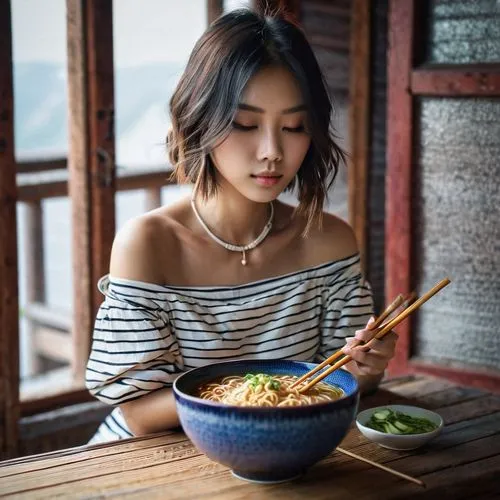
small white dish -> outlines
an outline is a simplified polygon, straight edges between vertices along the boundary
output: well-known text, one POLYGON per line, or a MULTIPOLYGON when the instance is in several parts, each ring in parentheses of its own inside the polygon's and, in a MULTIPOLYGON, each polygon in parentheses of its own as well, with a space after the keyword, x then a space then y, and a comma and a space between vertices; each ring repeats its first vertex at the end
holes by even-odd
POLYGON ((372 408, 362 411, 357 415, 356 424, 361 433, 368 439, 378 444, 383 447, 396 450, 412 450, 421 447, 439 434, 443 427, 443 421, 440 415, 434 412, 419 407, 403 405, 386 405, 372 408), (415 434, 393 434, 381 432, 366 426, 372 415, 375 411, 385 409, 385 408, 400 412, 412 416, 426 418, 437 425, 436 429, 430 432, 415 434))

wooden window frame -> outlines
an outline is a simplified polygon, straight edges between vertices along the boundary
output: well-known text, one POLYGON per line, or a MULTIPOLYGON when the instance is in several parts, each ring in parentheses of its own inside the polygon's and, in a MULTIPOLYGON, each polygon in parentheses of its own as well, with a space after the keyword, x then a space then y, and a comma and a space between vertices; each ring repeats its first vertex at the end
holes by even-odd
MULTIPOLYGON (((412 123, 414 111, 414 97, 423 95, 441 97, 476 96, 491 96, 500 97, 500 64, 477 65, 444 65, 419 67, 415 65, 416 46, 415 24, 418 20, 417 2, 413 0, 390 0, 389 9, 387 146, 385 267, 386 271, 386 300, 400 293, 409 293, 412 289, 411 277, 412 261, 412 164, 413 160, 412 123)), ((396 356, 390 365, 389 374, 396 375, 418 372, 444 377, 455 382, 498 391, 500 386, 500 373, 489 370, 482 370, 465 367, 457 368, 428 363, 411 358, 411 321, 405 321, 397 329, 399 338, 396 356)))
POLYGON ((16 166, 14 151, 14 111, 12 55, 11 18, 10 2, 0 2, 0 68, 2 68, 0 79, 0 207, 2 212, 0 218, 0 387, 0 458, 12 456, 16 454, 18 442, 18 422, 20 413, 19 400, 19 322, 16 203, 17 199, 16 166))
POLYGON ((368 236, 367 232, 368 218, 367 208, 368 202, 369 152, 370 130, 370 90, 371 82, 370 67, 371 13, 372 7, 371 0, 352 0, 351 7, 350 47, 349 62, 350 66, 349 83, 349 149, 350 153, 348 167, 348 204, 349 222, 354 232, 359 250, 362 270, 367 273, 368 236))
MULTIPOLYGON (((67 161, 33 162, 17 165, 14 152, 14 99, 13 94, 12 23, 10 2, 0 2, 0 66, 2 70, 0 81, 0 197, 3 215, 0 219, 0 277, 2 285, 0 295, 0 458, 16 456, 19 449, 19 425, 20 417, 93 400, 84 386, 84 374, 91 343, 94 318, 101 299, 95 285, 97 281, 109 268, 110 253, 115 230, 115 194, 117 190, 158 186, 160 178, 166 186, 165 173, 148 173, 121 179, 116 177, 115 164, 112 2, 88 2, 84 0, 66 0, 67 19, 68 69, 70 124, 70 149, 67 161), (73 359, 71 377, 65 376, 64 389, 20 402, 19 385, 19 324, 16 203, 21 200, 27 202, 40 200, 40 189, 47 196, 70 196, 72 201, 73 279, 74 306, 72 335, 73 359), (16 174, 63 168, 68 165, 69 181, 62 180, 46 186, 17 185, 16 174)), ((207 18, 210 22, 222 13, 222 0, 206 0, 207 18)))

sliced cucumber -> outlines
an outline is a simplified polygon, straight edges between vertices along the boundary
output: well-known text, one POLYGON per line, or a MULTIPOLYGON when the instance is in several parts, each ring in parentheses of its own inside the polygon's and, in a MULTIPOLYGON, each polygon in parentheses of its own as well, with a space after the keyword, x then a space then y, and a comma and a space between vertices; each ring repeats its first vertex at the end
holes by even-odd
POLYGON ((434 422, 422 417, 415 417, 387 408, 383 408, 374 412, 366 424, 369 427, 381 432, 400 435, 403 434, 417 434, 433 431, 437 426, 434 422))
POLYGON ((388 419, 391 416, 392 412, 393 411, 386 409, 382 409, 384 410, 380 410, 373 413, 372 417, 376 420, 380 421, 384 421, 388 419))

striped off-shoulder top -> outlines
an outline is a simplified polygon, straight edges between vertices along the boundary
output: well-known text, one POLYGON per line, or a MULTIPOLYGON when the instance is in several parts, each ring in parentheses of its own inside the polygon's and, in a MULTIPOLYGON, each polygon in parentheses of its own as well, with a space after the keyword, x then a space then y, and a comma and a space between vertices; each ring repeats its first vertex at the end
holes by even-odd
MULTIPOLYGON (((361 273, 359 254, 349 257, 288 274, 241 285, 209 287, 185 287, 161 285, 112 277, 103 278, 100 287, 106 297, 96 317, 92 348, 86 371, 86 386, 94 396, 107 404, 116 405, 139 398, 153 391, 169 387, 181 372, 215 361, 243 358, 252 359, 291 359, 320 362, 346 343, 344 339, 365 326, 373 310, 371 289, 361 273)), ((120 411, 117 407, 105 420, 91 442, 107 441, 132 436, 120 411)))

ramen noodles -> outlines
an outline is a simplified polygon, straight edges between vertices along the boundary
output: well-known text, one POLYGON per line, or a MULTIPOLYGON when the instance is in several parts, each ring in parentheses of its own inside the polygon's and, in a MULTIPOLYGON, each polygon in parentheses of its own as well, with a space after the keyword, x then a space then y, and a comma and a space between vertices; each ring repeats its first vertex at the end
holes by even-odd
POLYGON ((301 406, 334 401, 342 397, 344 393, 341 388, 322 382, 318 383, 304 393, 300 393, 298 388, 289 388, 299 377, 286 375, 248 374, 244 376, 228 376, 202 385, 199 389, 197 396, 203 399, 230 405, 241 406, 276 407, 301 406))

